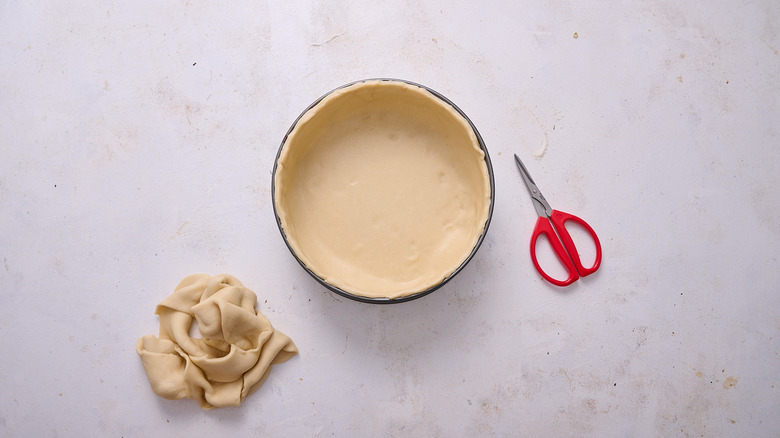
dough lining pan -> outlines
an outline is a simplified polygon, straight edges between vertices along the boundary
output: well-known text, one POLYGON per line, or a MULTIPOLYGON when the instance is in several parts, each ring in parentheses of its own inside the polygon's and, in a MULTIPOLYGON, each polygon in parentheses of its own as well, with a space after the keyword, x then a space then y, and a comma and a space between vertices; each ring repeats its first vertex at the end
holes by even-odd
POLYGON ((301 266, 326 288, 345 297, 369 303, 397 303, 419 298, 441 287, 459 273, 474 256, 484 239, 491 219, 495 197, 493 171, 484 141, 471 121, 456 105, 439 93, 422 85, 398 79, 369 79, 351 83, 330 91, 310 105, 295 121, 283 139, 275 161, 272 180, 272 195, 275 216, 284 241, 301 266))

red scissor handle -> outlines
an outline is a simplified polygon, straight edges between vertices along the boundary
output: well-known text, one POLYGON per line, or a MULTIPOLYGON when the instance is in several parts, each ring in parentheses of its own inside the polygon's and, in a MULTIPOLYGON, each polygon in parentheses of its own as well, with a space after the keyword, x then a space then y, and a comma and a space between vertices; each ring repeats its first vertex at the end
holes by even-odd
POLYGON ((554 209, 550 218, 559 234, 564 246, 572 260, 580 276, 583 277, 590 275, 598 269, 600 265, 602 256, 602 249, 597 235, 590 225, 580 218, 571 214, 563 212, 554 209), (594 263, 591 267, 584 267, 581 261, 579 253, 565 225, 568 220, 576 223, 583 227, 588 233, 592 239, 596 249, 596 255, 594 263))
POLYGON ((602 254, 600 241, 590 225, 578 217, 558 210, 553 210, 549 221, 544 217, 539 217, 534 229, 530 245, 532 260, 538 272, 549 282, 558 286, 567 286, 580 278, 591 274, 599 268, 602 254), (568 278, 562 281, 549 276, 539 265, 536 254, 536 242, 541 235, 545 235, 558 259, 565 268, 568 274, 568 278), (582 226, 589 234, 593 240, 596 248, 596 257, 593 266, 587 268, 583 266, 578 252, 571 236, 565 227, 566 221, 572 221, 582 226))
POLYGON ((576 281, 579 277, 578 272, 556 234, 549 220, 545 217, 540 216, 537 220, 532 236, 530 247, 532 260, 537 270, 546 280, 555 285, 560 286, 566 286, 576 281), (568 278, 562 281, 554 278, 547 274, 542 268, 538 262, 536 254, 536 244, 538 239, 541 235, 545 236, 549 242, 556 256, 560 262, 565 268, 568 274, 568 278))

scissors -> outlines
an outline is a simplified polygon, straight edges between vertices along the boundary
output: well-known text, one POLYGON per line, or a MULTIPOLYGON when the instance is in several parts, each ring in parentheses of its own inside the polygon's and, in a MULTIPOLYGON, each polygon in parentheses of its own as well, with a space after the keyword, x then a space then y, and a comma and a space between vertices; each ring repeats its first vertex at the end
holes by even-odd
POLYGON ((556 286, 565 286, 569 285, 581 277, 589 275, 596 271, 600 266, 602 253, 600 242, 596 234, 589 224, 578 217, 561 211, 552 209, 539 190, 519 157, 515 153, 515 160, 525 183, 534 202, 534 206, 539 217, 534 228, 530 244, 530 251, 534 265, 543 278, 556 286), (554 278, 547 274, 539 265, 536 254, 536 245, 538 238, 544 234, 551 245, 553 251, 568 273, 568 278, 562 281, 554 278), (566 221, 572 221, 582 226, 589 234, 595 243, 596 253, 595 261, 591 267, 587 268, 582 265, 579 254, 572 238, 565 226, 566 221))

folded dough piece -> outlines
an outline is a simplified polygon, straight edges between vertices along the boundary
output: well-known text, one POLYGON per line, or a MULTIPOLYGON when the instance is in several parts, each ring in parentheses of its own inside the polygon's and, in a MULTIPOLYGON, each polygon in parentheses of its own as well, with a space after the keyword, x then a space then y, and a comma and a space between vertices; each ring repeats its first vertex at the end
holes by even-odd
POLYGON ((193 274, 184 278, 172 294, 158 305, 155 312, 160 318, 159 338, 152 335, 143 336, 138 340, 137 349, 153 391, 165 399, 189 398, 197 401, 204 410, 218 407, 237 406, 266 379, 272 364, 283 362, 299 352, 290 338, 274 328, 266 317, 255 310, 257 298, 255 293, 245 287, 235 277, 225 274, 214 276, 203 274, 193 274), (202 338, 191 338, 189 333, 193 320, 197 322, 202 338))

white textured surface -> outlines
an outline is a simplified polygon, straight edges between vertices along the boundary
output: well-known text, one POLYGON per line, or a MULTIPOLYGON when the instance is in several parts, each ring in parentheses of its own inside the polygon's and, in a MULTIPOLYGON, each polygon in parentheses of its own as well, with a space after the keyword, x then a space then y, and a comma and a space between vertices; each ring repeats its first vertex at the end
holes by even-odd
POLYGON ((780 314, 780 141, 778 3, 771 0, 740 2, 411 2, 232 2, 206 7, 199 2, 0 2, 0 348, 0 436, 169 436, 177 434, 252 436, 779 436, 780 314), (274 222, 270 199, 270 172, 279 143, 292 121, 311 101, 338 85, 367 77, 398 77, 422 83, 447 95, 473 119, 491 151, 497 186, 496 208, 488 238, 472 263, 446 287, 421 300, 394 306, 370 306, 334 297, 306 275, 287 251, 274 222), (269 380, 239 408, 204 412, 191 401, 165 401, 152 394, 134 347, 138 337, 158 330, 154 307, 186 274, 230 272, 260 295, 260 310, 297 342, 301 355, 273 369, 269 380), (536 215, 511 158, 516 151, 554 207, 585 217, 602 237, 605 258, 600 272, 563 291, 544 283, 532 268, 527 246, 536 215))

